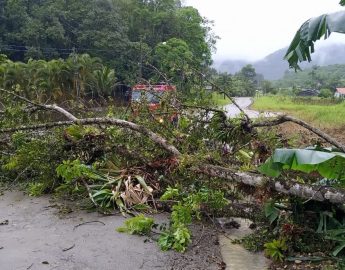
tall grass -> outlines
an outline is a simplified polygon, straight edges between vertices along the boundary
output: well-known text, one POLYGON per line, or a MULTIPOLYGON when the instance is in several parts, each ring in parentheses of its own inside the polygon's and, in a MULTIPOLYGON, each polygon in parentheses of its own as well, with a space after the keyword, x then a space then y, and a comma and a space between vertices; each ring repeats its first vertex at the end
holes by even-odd
POLYGON ((295 99, 290 97, 276 96, 263 96, 255 99, 252 108, 259 111, 264 111, 281 112, 286 113, 311 123, 322 128, 340 128, 345 127, 345 102, 341 102, 329 99, 311 98, 295 99))

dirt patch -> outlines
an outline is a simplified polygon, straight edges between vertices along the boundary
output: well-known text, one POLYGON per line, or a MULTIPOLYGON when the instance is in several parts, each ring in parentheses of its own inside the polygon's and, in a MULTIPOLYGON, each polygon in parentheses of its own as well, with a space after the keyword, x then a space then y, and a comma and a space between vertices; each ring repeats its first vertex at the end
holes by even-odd
POLYGON ((205 270, 203 269, 212 270, 220 270, 225 269, 225 265, 222 259, 220 250, 220 246, 218 238, 218 232, 210 225, 195 224, 192 228, 193 237, 193 241, 190 247, 186 253, 174 253, 169 259, 170 270, 205 270))
MULTIPOLYGON (((114 230, 123 224, 124 219, 121 215, 111 216, 105 216, 95 212, 89 213, 85 211, 73 211, 60 217, 55 206, 56 202, 50 201, 50 197, 31 198, 18 191, 6 192, 0 198, 0 222, 5 221, 0 227, 0 260, 1 270, 13 270, 24 269, 38 270, 42 269, 73 270, 89 270, 100 269, 104 270, 165 269, 220 269, 217 263, 221 262, 219 247, 216 242, 217 237, 212 230, 207 228, 202 231, 202 225, 197 225, 192 228, 194 233, 194 247, 184 254, 180 254, 173 252, 162 252, 154 241, 147 238, 118 233, 114 230)), ((162 214, 154 216, 157 222, 166 222, 167 215, 162 214)))
MULTIPOLYGON (((313 145, 319 142, 326 146, 329 146, 329 144, 325 143, 322 139, 315 134, 308 130, 294 123, 287 122, 282 124, 277 127, 278 131, 288 142, 290 139, 293 144, 299 147, 305 147, 313 145)), ((339 142, 345 144, 345 128, 339 129, 320 129, 325 132, 334 138, 339 142)))

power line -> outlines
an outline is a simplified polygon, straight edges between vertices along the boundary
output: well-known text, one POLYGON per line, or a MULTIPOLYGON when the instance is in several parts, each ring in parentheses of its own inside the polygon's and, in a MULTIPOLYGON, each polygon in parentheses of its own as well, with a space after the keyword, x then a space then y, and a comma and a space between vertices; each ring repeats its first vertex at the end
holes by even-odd
MULTIPOLYGON (((2 47, 6 47, 9 49, 23 49, 21 50, 26 51, 30 48, 42 50, 47 50, 66 51, 70 51, 71 53, 73 52, 73 48, 69 49, 65 48, 47 47, 39 47, 27 45, 28 46, 20 45, 8 45, 4 44, 6 45, 0 45, 0 49, 4 48, 2 47)), ((117 51, 108 49, 101 49, 89 48, 77 47, 74 49, 81 51, 100 52, 107 52, 118 53, 117 51)))
MULTIPOLYGON (((25 49, 21 49, 9 48, 0 48, 0 51, 7 51, 22 52, 26 52, 29 50, 25 49)), ((69 55, 72 53, 70 52, 59 52, 59 54, 64 55, 69 55)), ((52 52, 47 51, 43 51, 40 53, 45 54, 49 54, 52 52)))

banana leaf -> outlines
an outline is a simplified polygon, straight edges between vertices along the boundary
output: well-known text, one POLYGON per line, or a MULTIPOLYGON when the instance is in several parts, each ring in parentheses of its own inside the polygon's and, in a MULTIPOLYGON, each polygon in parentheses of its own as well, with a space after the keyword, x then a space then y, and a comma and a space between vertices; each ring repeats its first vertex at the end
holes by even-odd
POLYGON ((281 174, 283 170, 292 170, 304 172, 306 173, 317 172, 322 176, 328 179, 334 179, 344 181, 345 179, 345 154, 341 152, 336 152, 325 149, 316 150, 315 149, 276 149, 274 153, 263 165, 259 167, 259 171, 264 174, 271 177, 277 177, 281 174))
MULTIPOLYGON (((303 23, 299 30, 296 32, 295 36, 290 45, 286 53, 284 59, 288 60, 290 68, 300 69, 297 62, 302 62, 308 60, 310 63, 311 59, 311 55, 314 51, 314 42, 322 38, 327 39, 332 32, 345 33, 345 11, 341 11, 329 14, 324 14, 318 17, 312 18, 303 23)), ((345 0, 340 1, 340 5, 345 5, 345 0)))

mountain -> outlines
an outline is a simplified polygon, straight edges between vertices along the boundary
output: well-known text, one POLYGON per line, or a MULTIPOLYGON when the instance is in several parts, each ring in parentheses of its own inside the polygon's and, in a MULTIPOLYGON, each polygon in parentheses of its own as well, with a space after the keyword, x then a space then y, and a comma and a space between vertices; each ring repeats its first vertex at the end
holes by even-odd
MULTIPOLYGON (((265 79, 270 80, 276 80, 282 78, 286 70, 288 70, 288 65, 287 61, 283 60, 284 56, 286 52, 287 48, 283 48, 272 53, 267 56, 261 60, 253 62, 242 60, 227 60, 220 62, 216 63, 218 71, 227 72, 233 74, 237 72, 244 66, 248 64, 252 64, 255 68, 256 72, 263 75, 265 79)), ((304 62, 300 65, 302 69, 314 66, 315 65, 320 66, 324 66, 336 64, 345 64, 345 44, 330 44, 328 45, 317 48, 314 54, 312 54, 312 62, 308 63, 304 62)))

